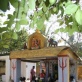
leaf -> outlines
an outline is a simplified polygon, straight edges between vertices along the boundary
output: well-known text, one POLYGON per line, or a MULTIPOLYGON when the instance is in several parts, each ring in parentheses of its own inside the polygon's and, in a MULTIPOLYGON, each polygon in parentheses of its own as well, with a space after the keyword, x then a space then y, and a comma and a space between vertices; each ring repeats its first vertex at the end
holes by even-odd
POLYGON ((0 0, 0 9, 3 11, 7 11, 5 10, 9 9, 9 2, 8 1, 10 0, 0 0))
POLYGON ((34 10, 35 8, 35 0, 29 0, 29 9, 34 10))
MULTIPOLYGON (((9 15, 10 17, 10 19, 8 23, 7 27, 11 27, 11 25, 12 25, 14 21, 15 15, 11 15, 13 16, 9 15)), ((14 11, 14 13, 15 13, 15 12, 14 11)))
POLYGON ((53 12, 56 12, 57 11, 57 7, 54 7, 53 10, 53 12))
POLYGON ((24 10, 24 11, 26 14, 29 9, 29 7, 27 3, 25 3, 24 10))
POLYGON ((19 22, 20 25, 27 25, 28 23, 27 19, 21 19, 19 22))
POLYGON ((59 29, 55 30, 55 33, 58 33, 59 31, 59 29))
POLYGON ((72 35, 73 35, 74 30, 73 32, 72 28, 69 32, 70 37, 72 35))
POLYGON ((64 28, 60 28, 60 32, 64 32, 64 28))
POLYGON ((4 48, 9 48, 9 45, 3 45, 4 48))
POLYGON ((33 21, 34 24, 38 23, 37 22, 37 18, 34 18, 33 21))
POLYGON ((73 17, 71 15, 68 19, 68 22, 73 22, 73 17))
POLYGON ((77 11, 78 7, 78 5, 71 3, 73 4, 68 5, 65 10, 64 13, 67 14, 73 14, 77 11))
POLYGON ((73 32, 79 32, 78 26, 76 21, 74 19, 73 22, 72 28, 73 32))
POLYGON ((10 32, 6 32, 2 34, 2 39, 6 40, 4 39, 10 39, 11 37, 11 33, 10 32))
POLYGON ((18 0, 9 0, 12 6, 16 8, 18 8, 18 0))
POLYGON ((14 32, 12 36, 13 39, 18 39, 18 36, 16 32, 14 32))
POLYGON ((38 19, 37 23, 37 27, 40 31, 43 27, 44 25, 45 16, 43 14, 43 17, 39 19, 38 19))
POLYGON ((41 0, 41 2, 39 6, 39 8, 42 7, 42 6, 44 2, 41 0))
POLYGON ((17 32, 18 31, 20 30, 20 26, 19 22, 17 22, 15 27, 17 32))
POLYGON ((18 14, 18 18, 20 19, 22 14, 23 8, 24 7, 20 7, 19 9, 19 13, 17 10, 18 14))
POLYGON ((8 15, 8 19, 9 19, 14 15, 9 14, 8 15))
POLYGON ((80 32, 82 32, 82 25, 79 25, 78 27, 80 32))
POLYGON ((48 20, 51 15, 51 12, 49 11, 47 11, 46 15, 45 13, 46 19, 44 20, 48 20))
POLYGON ((69 0, 66 4, 64 1, 65 7, 66 7, 71 4, 72 4, 72 1, 69 0))
POLYGON ((38 15, 42 15, 43 13, 43 11, 41 9, 38 13, 38 15))
POLYGON ((78 24, 81 25, 82 25, 82 10, 78 9, 75 15, 75 18, 78 24))
POLYGON ((70 26, 68 26, 64 28, 64 32, 68 32, 68 34, 70 30, 70 26))
POLYGON ((4 24, 8 24, 10 22, 8 20, 4 22, 4 24))
POLYGON ((64 22, 65 21, 61 21, 59 25, 61 26, 64 22))
POLYGON ((42 9, 45 13, 48 9, 44 3, 43 5, 43 9, 42 9))
POLYGON ((0 27, 0 33, 4 32, 2 31, 7 31, 8 29, 8 27, 0 27))
POLYGON ((59 9, 61 10, 61 18, 63 16, 64 12, 63 6, 62 8, 61 5, 59 9))
POLYGON ((34 24, 33 21, 30 25, 31 28, 34 28, 34 24))
POLYGON ((56 3, 56 0, 49 0, 50 4, 52 5, 56 3))
POLYGON ((21 20, 24 19, 26 19, 26 14, 22 14, 21 16, 21 20))

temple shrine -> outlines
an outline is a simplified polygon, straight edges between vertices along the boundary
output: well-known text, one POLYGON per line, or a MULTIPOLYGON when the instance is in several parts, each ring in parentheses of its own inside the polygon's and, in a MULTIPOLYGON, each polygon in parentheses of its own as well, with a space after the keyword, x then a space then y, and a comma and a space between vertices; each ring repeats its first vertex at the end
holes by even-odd
POLYGON ((76 82, 78 78, 77 73, 77 61, 79 60, 79 56, 74 52, 72 50, 69 46, 57 46, 55 47, 51 46, 47 46, 47 38, 38 31, 36 31, 36 32, 29 36, 27 43, 27 49, 24 50, 12 51, 10 54, 11 69, 13 69, 13 71, 11 71, 12 76, 11 77, 14 81, 15 82, 19 82, 19 78, 21 77, 21 61, 31 62, 38 63, 36 66, 36 75, 37 75, 41 72, 42 68, 44 70, 46 74, 46 79, 50 73, 52 77, 53 77, 54 81, 58 80, 58 82, 70 82, 71 78, 71 77, 75 77, 74 78, 76 82))

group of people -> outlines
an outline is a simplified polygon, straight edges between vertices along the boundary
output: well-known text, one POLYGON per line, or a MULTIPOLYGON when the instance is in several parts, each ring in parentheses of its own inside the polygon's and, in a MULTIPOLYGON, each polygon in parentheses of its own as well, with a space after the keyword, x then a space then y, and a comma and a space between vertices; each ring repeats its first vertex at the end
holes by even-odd
MULTIPOLYGON (((36 74, 34 70, 35 68, 35 66, 33 66, 30 72, 30 82, 36 82, 36 74)), ((42 70, 39 76, 38 81, 39 82, 46 82, 46 72, 45 74, 44 70, 42 70)), ((51 74, 49 74, 48 77, 47 82, 53 82, 51 78, 51 74)))

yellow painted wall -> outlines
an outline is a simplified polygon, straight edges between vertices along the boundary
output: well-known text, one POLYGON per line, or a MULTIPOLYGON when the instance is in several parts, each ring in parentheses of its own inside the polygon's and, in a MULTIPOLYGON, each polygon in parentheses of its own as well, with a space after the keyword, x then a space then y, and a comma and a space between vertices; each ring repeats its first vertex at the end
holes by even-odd
POLYGON ((78 80, 82 80, 82 66, 78 66, 77 71, 78 76, 78 80))

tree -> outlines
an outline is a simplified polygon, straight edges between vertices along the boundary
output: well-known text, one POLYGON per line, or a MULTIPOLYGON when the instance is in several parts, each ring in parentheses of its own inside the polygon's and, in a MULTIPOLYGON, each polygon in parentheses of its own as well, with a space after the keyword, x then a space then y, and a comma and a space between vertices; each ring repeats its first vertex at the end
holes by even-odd
MULTIPOLYGON (((69 32, 69 34, 71 34, 76 31, 79 32, 81 32, 82 30, 81 31, 82 21, 81 23, 82 19, 82 11, 79 4, 78 5, 79 1, 80 0, 76 0, 76 2, 74 3, 70 0, 6 0, 6 2, 2 1, 0 1, 2 4, 1 6, 0 4, 0 9, 4 11, 5 11, 10 8, 9 3, 15 8, 15 10, 13 14, 14 15, 9 14, 8 17, 9 20, 6 21, 2 24, 7 24, 7 26, 3 28, 1 26, 0 28, 1 40, 3 40, 3 36, 2 36, 4 33, 4 31, 6 31, 5 34, 6 32, 5 36, 7 33, 7 35, 11 33, 11 32, 13 33, 11 37, 11 39, 15 37, 13 36, 14 34, 16 39, 17 33, 18 32, 19 32, 21 28, 21 25, 27 25, 27 24, 31 27, 29 28, 34 28, 36 25, 36 28, 42 31, 45 31, 46 27, 45 28, 44 22, 45 20, 49 20, 49 18, 52 14, 56 14, 58 19, 57 21, 60 23, 60 27, 62 24, 66 24, 65 28, 62 28, 58 29, 58 31, 69 32), (15 26, 13 30, 12 29, 12 24, 15 24, 15 26), (5 2, 5 6, 3 5, 5 2), (29 13, 30 11, 30 15, 29 13), (17 20, 14 20, 15 19, 17 20)), ((4 43, 6 42, 4 41, 3 41, 4 43)), ((7 40, 7 37, 6 38, 7 40)), ((2 44, 3 46, 3 43, 2 44)))
POLYGON ((1 47, 0 45, 0 51, 6 51, 19 50, 24 49, 25 45, 25 44, 27 41, 28 35, 25 29, 22 29, 22 30, 16 33, 17 34, 14 33, 13 35, 13 31, 9 32, 6 32, 2 34, 3 39, 0 40, 0 43, 1 47), (13 37, 12 38, 12 36, 13 36, 13 37))

